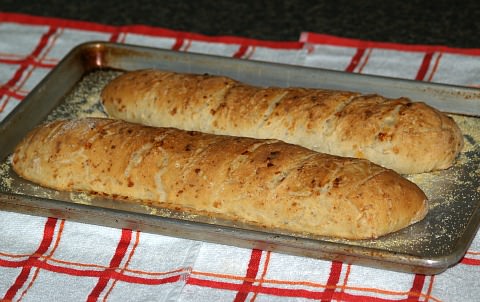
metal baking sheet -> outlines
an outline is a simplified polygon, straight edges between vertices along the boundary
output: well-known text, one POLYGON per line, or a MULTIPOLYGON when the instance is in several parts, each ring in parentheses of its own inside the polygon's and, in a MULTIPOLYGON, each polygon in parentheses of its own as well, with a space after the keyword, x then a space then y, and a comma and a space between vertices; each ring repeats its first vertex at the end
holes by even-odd
POLYGON ((250 248, 269 250, 296 255, 337 261, 412 273, 437 274, 457 263, 466 252, 478 229, 480 221, 480 190, 478 178, 480 174, 480 95, 479 89, 345 73, 335 71, 180 52, 113 43, 93 42, 79 45, 66 56, 0 125, 0 209, 42 216, 51 216, 100 225, 141 230, 148 232, 250 248), (99 94, 104 84, 122 71, 143 68, 156 68, 181 72, 206 73, 224 75, 255 85, 296 86, 337 89, 381 94, 388 97, 404 96, 427 103, 450 114, 457 121, 465 136, 465 147, 454 167, 445 171, 406 176, 422 188, 430 199, 429 213, 424 220, 401 231, 373 240, 346 240, 287 233, 183 213, 131 202, 115 201, 83 193, 61 192, 44 188, 19 178, 10 168, 10 155, 14 147, 27 132, 42 121, 60 118, 104 115, 99 100, 99 94))

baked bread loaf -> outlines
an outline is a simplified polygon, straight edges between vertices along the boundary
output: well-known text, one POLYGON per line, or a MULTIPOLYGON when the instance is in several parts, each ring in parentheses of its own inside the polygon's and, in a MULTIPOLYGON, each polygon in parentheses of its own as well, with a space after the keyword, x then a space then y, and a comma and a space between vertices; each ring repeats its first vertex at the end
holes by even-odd
POLYGON ((391 170, 385 169, 366 160, 339 157, 318 153, 300 146, 288 144, 277 140, 264 140, 207 134, 198 132, 189 132, 171 128, 156 128, 116 120, 97 118, 87 118, 78 120, 56 121, 42 125, 30 132, 14 151, 12 162, 14 171, 24 178, 44 186, 60 190, 86 191, 118 198, 133 200, 177 210, 246 223, 274 230, 354 239, 373 238, 399 230, 423 218, 427 211, 427 199, 423 192, 414 184, 391 170))
POLYGON ((246 85, 226 77, 205 75, 182 74, 155 70, 141 70, 124 73, 107 85, 102 92, 102 101, 106 112, 112 117, 153 126, 178 128, 216 134, 251 137, 264 139, 272 138, 303 146, 316 151, 341 156, 363 158, 403 174, 410 174, 445 169, 451 166, 462 147, 463 139, 460 130, 450 117, 423 103, 413 102, 406 98, 389 99, 376 95, 363 95, 351 92, 296 88, 262 88, 246 85))

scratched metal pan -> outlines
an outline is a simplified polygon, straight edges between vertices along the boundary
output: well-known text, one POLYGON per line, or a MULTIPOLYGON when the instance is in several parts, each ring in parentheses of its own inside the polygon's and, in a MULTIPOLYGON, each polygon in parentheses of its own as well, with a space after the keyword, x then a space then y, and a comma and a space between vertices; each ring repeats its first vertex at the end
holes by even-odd
POLYGON ((46 76, 0 125, 0 209, 42 216, 52 216, 88 223, 121 228, 128 228, 172 236, 249 248, 255 248, 322 259, 333 260, 404 272, 431 274, 437 274, 456 264, 466 252, 478 229, 480 221, 480 192, 478 176, 480 172, 480 95, 479 89, 345 73, 335 71, 180 52, 135 46, 100 42, 92 42, 77 46, 46 76), (392 234, 373 240, 345 240, 288 233, 178 212, 130 202, 115 201, 83 193, 60 192, 44 188, 19 178, 11 169, 10 156, 14 147, 29 130, 45 120, 86 116, 104 116, 99 100, 99 93, 104 84, 123 71, 152 67, 175 71, 226 75, 251 84, 260 85, 316 87, 382 94, 388 97, 404 96, 427 103, 450 114, 457 121, 465 136, 465 146, 454 167, 444 171, 405 176, 422 188, 430 199, 429 213, 423 221, 392 234))

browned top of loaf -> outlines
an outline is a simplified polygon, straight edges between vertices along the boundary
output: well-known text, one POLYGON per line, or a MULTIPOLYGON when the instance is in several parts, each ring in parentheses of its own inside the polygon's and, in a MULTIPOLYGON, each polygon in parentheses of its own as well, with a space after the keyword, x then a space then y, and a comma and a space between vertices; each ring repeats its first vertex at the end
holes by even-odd
POLYGON ((171 128, 155 128, 113 120, 88 118, 79 120, 51 122, 35 129, 16 148, 13 158, 13 168, 20 176, 42 185, 60 190, 76 190, 103 194, 147 202, 175 209, 244 222, 268 228, 301 233, 357 239, 377 237, 401 229, 423 218, 427 210, 426 197, 417 186, 395 173, 364 160, 342 158, 318 153, 302 147, 275 140, 260 140, 183 131, 171 128))
POLYGON ((362 95, 353 92, 298 88, 263 88, 246 85, 226 77, 207 75, 184 74, 154 70, 139 70, 125 73, 108 84, 102 92, 102 100, 107 113, 113 117, 154 126, 169 127, 220 134, 261 138, 273 138, 300 145, 321 152, 342 156, 363 158, 401 173, 416 173, 449 168, 463 146, 463 139, 459 129, 453 120, 446 115, 421 102, 413 102, 406 98, 389 99, 376 95, 362 95))

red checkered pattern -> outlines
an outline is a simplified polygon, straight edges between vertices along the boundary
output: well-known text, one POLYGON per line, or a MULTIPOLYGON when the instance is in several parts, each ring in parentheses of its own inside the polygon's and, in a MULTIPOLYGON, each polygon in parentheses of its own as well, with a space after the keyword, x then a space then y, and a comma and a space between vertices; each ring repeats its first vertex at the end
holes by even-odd
MULTIPOLYGON (((5 301, 205 301, 302 301, 311 300, 334 301, 479 301, 478 277, 480 273, 480 235, 475 238, 471 247, 459 264, 436 276, 427 276, 393 272, 346 264, 174 238, 124 229, 112 229, 53 218, 45 218, 0 211, 0 297, 5 301)), ((92 40, 105 40, 185 51, 206 53, 241 58, 319 67, 354 72, 480 87, 480 49, 456 49, 439 46, 405 45, 354 40, 303 32, 298 42, 281 42, 261 41, 237 37, 212 37, 143 26, 115 27, 89 23, 5 13, 0 13, 0 121, 4 118, 71 48, 80 43, 92 40)))

